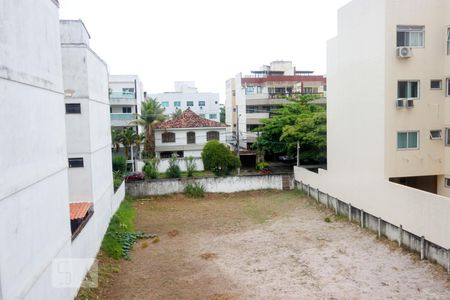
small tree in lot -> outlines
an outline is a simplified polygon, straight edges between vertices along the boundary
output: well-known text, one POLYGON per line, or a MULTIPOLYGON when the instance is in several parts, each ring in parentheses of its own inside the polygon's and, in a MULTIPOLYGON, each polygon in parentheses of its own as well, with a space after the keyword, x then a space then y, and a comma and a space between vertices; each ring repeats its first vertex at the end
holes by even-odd
POLYGON ((158 158, 154 158, 147 161, 143 169, 144 173, 146 178, 155 179, 157 179, 159 176, 159 172, 158 168, 160 161, 158 158))
POLYGON ((169 160, 169 166, 167 170, 166 171, 166 176, 169 178, 180 178, 181 176, 181 170, 178 164, 178 162, 177 155, 173 155, 169 160))
POLYGON ((212 140, 207 143, 204 148, 202 152, 202 158, 205 170, 209 170, 213 172, 216 176, 224 176, 228 175, 233 171, 240 167, 241 165, 239 158, 223 144, 216 140, 212 140))
POLYGON ((194 157, 190 156, 185 158, 186 169, 187 173, 187 177, 192 177, 194 172, 196 171, 196 165, 194 157))

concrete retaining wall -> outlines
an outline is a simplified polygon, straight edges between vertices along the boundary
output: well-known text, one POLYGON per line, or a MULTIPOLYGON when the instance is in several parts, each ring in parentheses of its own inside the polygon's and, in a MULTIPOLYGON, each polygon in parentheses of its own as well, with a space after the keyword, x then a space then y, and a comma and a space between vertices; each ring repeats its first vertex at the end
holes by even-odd
MULTIPOLYGON (((408 231, 404 230, 401 225, 397 226, 386 221, 381 218, 368 213, 363 210, 353 206, 349 203, 346 203, 321 191, 317 188, 312 187, 311 185, 296 181, 296 188, 307 193, 307 195, 330 208, 338 215, 346 216, 350 222, 358 223, 361 227, 366 228, 376 233, 380 237, 385 237, 391 241, 395 241, 400 245, 420 254, 421 259, 427 259, 440 265, 447 269, 448 274, 450 274, 450 249, 446 249, 429 241, 424 236, 420 237, 408 231)), ((314 174, 309 174, 313 176, 314 174)))
POLYGON ((229 193, 245 191, 270 189, 279 190, 283 190, 283 176, 289 176, 290 180, 290 188, 293 189, 294 183, 292 176, 288 175, 269 175, 265 176, 257 175, 253 176, 218 177, 215 177, 171 179, 152 180, 141 182, 127 183, 126 188, 127 194, 138 197, 156 195, 160 195, 183 192, 183 191, 187 184, 194 183, 202 184, 205 188, 206 192, 219 193, 229 193))

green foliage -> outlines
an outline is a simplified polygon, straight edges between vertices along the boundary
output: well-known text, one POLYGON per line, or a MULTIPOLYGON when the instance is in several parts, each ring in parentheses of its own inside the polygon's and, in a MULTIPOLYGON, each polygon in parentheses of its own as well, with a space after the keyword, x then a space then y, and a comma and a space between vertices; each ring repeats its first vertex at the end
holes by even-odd
POLYGON ((125 157, 130 157, 128 156, 129 152, 129 148, 136 144, 139 139, 140 139, 139 135, 135 132, 133 128, 129 127, 123 129, 120 134, 120 141, 123 145, 125 148, 125 157))
POLYGON ((169 166, 167 170, 166 169, 166 174, 167 178, 180 178, 181 176, 181 170, 178 164, 178 160, 176 155, 173 155, 169 160, 169 166))
POLYGON ((202 184, 196 183, 192 184, 189 184, 185 187, 184 192, 187 197, 194 198, 199 198, 204 197, 205 192, 205 188, 202 184))
POLYGON ((270 168, 270 164, 267 162, 261 162, 257 164, 256 169, 259 171, 265 170, 269 170, 270 168))
POLYGON ((180 108, 176 108, 175 112, 172 113, 171 118, 174 119, 179 118, 183 112, 180 108))
POLYGON ((154 158, 152 159, 151 159, 146 162, 144 167, 143 170, 144 173, 146 178, 155 179, 157 179, 159 176, 159 172, 158 167, 160 163, 160 161, 158 158, 154 158))
POLYGON ((126 169, 126 164, 127 166, 126 159, 124 156, 114 156, 112 159, 112 167, 114 172, 120 172, 122 176, 124 173, 125 175, 126 169))
POLYGON ((223 176, 228 175, 234 170, 240 167, 241 164, 239 158, 232 152, 223 144, 216 140, 208 142, 205 146, 202 152, 202 158, 205 170, 209 170, 213 172, 216 176, 223 176))
POLYGON ((128 253, 132 244, 133 234, 135 234, 134 229, 135 211, 132 205, 132 199, 128 196, 122 203, 116 213, 112 218, 102 243, 101 248, 107 255, 115 259, 126 258, 128 257, 128 253))
POLYGON ((114 171, 113 174, 113 179, 114 189, 115 191, 119 188, 123 181, 123 175, 122 173, 118 171, 114 171))
POLYGON ((197 167, 195 161, 194 157, 190 156, 184 159, 186 165, 187 177, 193 177, 194 173, 195 172, 197 167))
POLYGON ((220 121, 221 123, 225 123, 226 119, 226 114, 225 109, 222 105, 220 108, 220 121))
POLYGON ((308 102, 318 98, 312 95, 302 95, 297 98, 289 98, 291 103, 283 105, 280 109, 276 110, 276 114, 272 118, 262 120, 265 126, 255 130, 261 133, 255 145, 258 150, 263 151, 268 154, 286 154, 296 156, 296 142, 300 141, 300 160, 304 163, 324 163, 326 160, 326 112, 325 107, 319 105, 309 104, 308 102))

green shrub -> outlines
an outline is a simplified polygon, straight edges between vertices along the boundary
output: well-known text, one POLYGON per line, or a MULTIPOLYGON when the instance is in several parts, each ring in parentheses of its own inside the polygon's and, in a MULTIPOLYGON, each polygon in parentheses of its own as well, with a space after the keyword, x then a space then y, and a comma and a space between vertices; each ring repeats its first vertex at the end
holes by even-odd
POLYGON ((194 173, 196 170, 196 165, 194 157, 190 156, 184 159, 185 161, 187 173, 187 177, 193 177, 194 173))
POLYGON ((169 178, 180 178, 181 176, 181 170, 178 164, 178 160, 176 155, 173 155, 169 160, 169 166, 167 170, 166 171, 166 176, 169 178))
POLYGON ((265 170, 269 170, 270 168, 270 164, 267 162, 261 162, 257 164, 256 169, 259 171, 265 170))
POLYGON ((112 163, 113 171, 116 172, 120 172, 121 174, 125 174, 127 167, 127 162, 125 157, 123 156, 114 156, 112 159, 112 163))
POLYGON ((113 172, 113 179, 114 189, 115 191, 119 188, 123 181, 123 176, 121 172, 117 171, 113 172))
POLYGON ((159 172, 158 167, 160 163, 160 161, 158 158, 154 158, 147 161, 143 169, 143 171, 145 175, 146 178, 155 179, 157 179, 159 176, 159 172))
POLYGON ((208 142, 205 146, 202 152, 202 158, 205 170, 212 171, 215 175, 219 176, 223 176, 228 175, 234 170, 240 167, 241 165, 239 158, 231 151, 229 150, 227 146, 223 144, 216 140, 208 142))
POLYGON ((205 192, 205 188, 202 184, 196 183, 192 184, 189 184, 185 187, 184 192, 187 197, 194 198, 199 198, 204 197, 205 192))

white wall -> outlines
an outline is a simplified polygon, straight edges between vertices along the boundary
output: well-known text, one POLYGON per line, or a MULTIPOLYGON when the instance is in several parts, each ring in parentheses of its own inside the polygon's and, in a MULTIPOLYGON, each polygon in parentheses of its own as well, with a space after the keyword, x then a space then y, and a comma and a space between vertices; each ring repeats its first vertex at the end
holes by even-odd
POLYGON ((197 114, 204 114, 206 118, 211 119, 210 114, 215 114, 217 117, 211 120, 220 121, 220 112, 219 93, 186 93, 166 92, 168 93, 150 94, 147 97, 154 98, 160 103, 165 101, 169 102, 169 106, 165 108, 164 114, 170 115, 176 111, 176 107, 174 105, 174 101, 181 101, 181 105, 180 109, 184 111, 188 108, 187 101, 194 101, 194 106, 190 109, 197 114), (205 101, 205 106, 200 108, 199 101, 205 101))
POLYGON ((65 289, 56 289, 52 287, 50 266, 53 259, 70 256, 70 228, 67 185, 67 163, 64 118, 64 109, 58 15, 58 9, 53 1, 41 0, 20 1, 5 0, 1 2, 0 19, 0 133, 1 155, 0 166, 2 171, 0 178, 0 299, 67 299, 72 291, 65 289))

